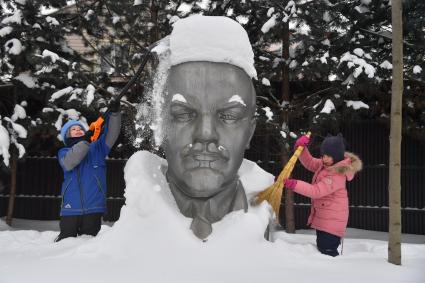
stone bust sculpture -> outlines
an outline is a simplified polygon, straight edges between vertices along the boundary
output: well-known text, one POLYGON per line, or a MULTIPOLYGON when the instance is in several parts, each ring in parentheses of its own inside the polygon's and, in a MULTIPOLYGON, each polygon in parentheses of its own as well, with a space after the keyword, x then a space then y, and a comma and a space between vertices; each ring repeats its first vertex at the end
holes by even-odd
POLYGON ((168 163, 167 177, 173 194, 182 213, 186 216, 194 218, 191 228, 199 238, 205 238, 211 231, 211 223, 215 222, 231 211, 242 209, 246 210, 248 205, 244 191, 238 179, 237 172, 242 162, 245 150, 248 146, 255 129, 255 93, 251 80, 243 70, 235 66, 225 63, 201 62, 188 62, 171 67, 168 85, 168 94, 166 102, 168 128, 164 145, 165 152, 168 163))
POLYGON ((165 134, 162 146, 164 150, 168 164, 166 175, 173 196, 181 213, 187 217, 193 218, 191 229, 198 238, 205 239, 212 231, 211 224, 220 220, 231 211, 248 209, 248 201, 237 173, 242 162, 245 150, 248 146, 255 129, 256 96, 252 81, 255 71, 253 67, 253 54, 246 33, 240 25, 232 20, 222 17, 211 17, 196 16, 177 21, 170 39, 171 65, 168 75, 163 113, 165 134), (229 31, 229 26, 243 38, 238 43, 213 39, 226 33, 223 29, 229 31), (213 49, 210 54, 227 54, 223 57, 202 53, 206 46, 213 49), (188 47, 185 39, 203 37, 188 47), (250 57, 247 60, 245 53, 250 57), (215 27, 209 30, 209 26, 215 27))

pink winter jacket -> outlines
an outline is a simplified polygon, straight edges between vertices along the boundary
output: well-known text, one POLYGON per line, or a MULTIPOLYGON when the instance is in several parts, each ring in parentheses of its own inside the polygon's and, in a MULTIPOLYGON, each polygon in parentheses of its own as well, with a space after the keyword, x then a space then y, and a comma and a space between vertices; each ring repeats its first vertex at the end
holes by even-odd
POLYGON ((355 173, 361 170, 362 166, 362 162, 359 157, 349 152, 345 152, 345 159, 331 166, 325 167, 321 159, 313 158, 307 148, 305 148, 299 158, 301 162, 306 169, 315 173, 312 180, 312 184, 298 180, 294 190, 295 192, 312 199, 311 208, 311 212, 307 224, 315 229, 327 232, 340 237, 344 236, 348 220, 349 211, 348 204, 348 199, 346 187, 346 181, 351 181, 355 173))

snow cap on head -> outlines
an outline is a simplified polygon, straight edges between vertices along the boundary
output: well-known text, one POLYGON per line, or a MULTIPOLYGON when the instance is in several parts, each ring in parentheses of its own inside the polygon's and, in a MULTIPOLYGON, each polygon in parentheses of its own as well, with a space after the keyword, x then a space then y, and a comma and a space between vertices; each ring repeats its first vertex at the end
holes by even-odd
POLYGON ((257 73, 254 64, 254 54, 247 34, 243 27, 235 21, 227 17, 221 16, 207 16, 195 15, 177 21, 174 25, 170 38, 171 65, 177 65, 181 63, 196 61, 205 61, 232 64, 242 69, 247 73, 249 77, 257 79, 257 73))
POLYGON ((321 145, 320 149, 321 151, 321 155, 327 155, 332 157, 334 162, 335 163, 339 162, 343 160, 344 160, 345 149, 345 145, 344 140, 341 133, 336 136, 333 136, 329 135, 325 138, 321 145))
POLYGON ((62 139, 64 142, 67 137, 69 129, 73 126, 76 125, 80 126, 84 131, 86 130, 82 123, 80 121, 74 120, 70 120, 64 124, 60 132, 62 139))

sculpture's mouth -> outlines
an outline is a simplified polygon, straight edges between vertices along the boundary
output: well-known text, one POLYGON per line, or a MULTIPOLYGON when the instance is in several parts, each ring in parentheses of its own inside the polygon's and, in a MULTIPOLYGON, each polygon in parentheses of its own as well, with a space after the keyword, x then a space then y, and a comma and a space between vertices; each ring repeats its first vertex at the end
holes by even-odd
POLYGON ((185 169, 189 170, 198 169, 205 169, 220 170, 220 168, 223 168, 230 159, 230 154, 228 150, 223 146, 219 146, 213 143, 208 144, 196 143, 194 145, 190 144, 184 147, 181 153, 182 161, 183 159, 185 169))
POLYGON ((197 161, 215 161, 223 158, 221 155, 213 153, 194 153, 196 154, 192 154, 192 158, 197 161))
POLYGON ((228 160, 228 158, 226 158, 222 155, 218 153, 214 153, 203 151, 205 152, 192 152, 184 157, 185 162, 187 167, 185 168, 190 169, 199 169, 204 168, 216 170, 224 165, 228 160))

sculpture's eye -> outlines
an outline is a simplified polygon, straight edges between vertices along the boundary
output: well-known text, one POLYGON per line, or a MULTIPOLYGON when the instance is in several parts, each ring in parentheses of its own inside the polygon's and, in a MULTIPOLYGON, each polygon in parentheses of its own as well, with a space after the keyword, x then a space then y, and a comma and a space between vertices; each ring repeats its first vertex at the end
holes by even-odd
POLYGON ((233 124, 241 120, 246 116, 246 112, 245 108, 244 108, 238 106, 234 107, 231 107, 223 109, 219 111, 218 112, 218 117, 223 123, 228 124, 233 124))
POLYGON ((179 122, 187 122, 192 121, 195 117, 196 119, 197 114, 196 110, 186 106, 187 105, 176 104, 172 104, 170 109, 170 113, 174 121, 179 122))
POLYGON ((192 120, 196 117, 196 113, 195 112, 187 111, 189 112, 185 112, 173 113, 173 115, 174 119, 179 122, 188 122, 192 120))
POLYGON ((232 113, 228 113, 224 112, 225 113, 219 113, 219 119, 223 121, 224 123, 228 124, 232 124, 238 121, 240 117, 237 117, 239 116, 232 113))

